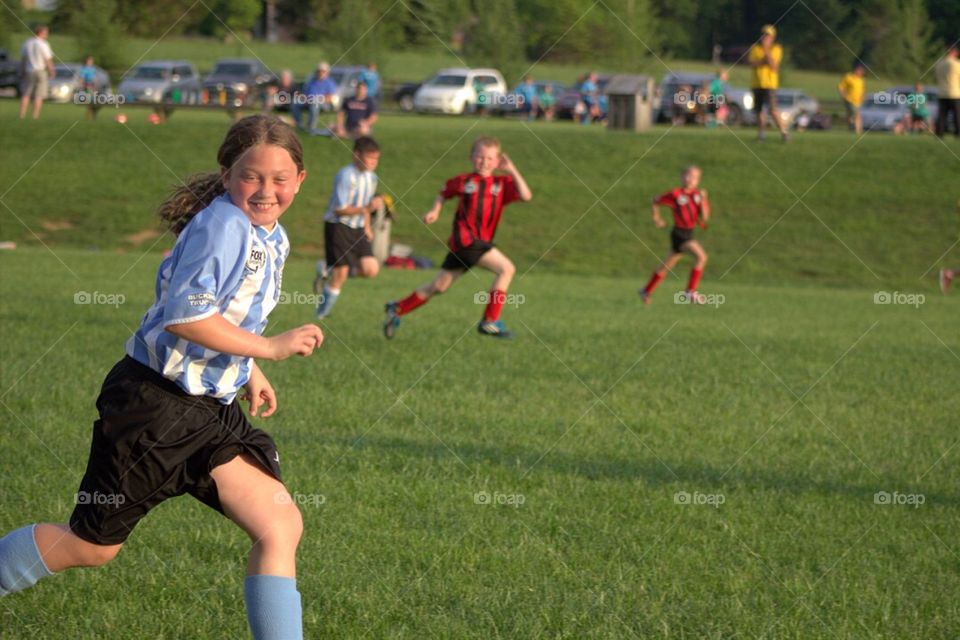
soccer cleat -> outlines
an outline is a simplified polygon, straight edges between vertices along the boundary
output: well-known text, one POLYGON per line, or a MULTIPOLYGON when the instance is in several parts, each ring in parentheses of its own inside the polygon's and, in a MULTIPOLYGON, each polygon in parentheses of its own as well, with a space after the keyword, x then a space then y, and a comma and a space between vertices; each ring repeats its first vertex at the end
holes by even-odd
POLYGON ((499 338, 509 339, 513 337, 513 333, 505 327, 505 325, 499 320, 493 322, 483 321, 479 323, 477 328, 479 333, 499 338))
POLYGON ((781 135, 781 139, 782 143, 788 143, 790 140, 790 136, 788 132, 782 132, 781 135))
POLYGON ((650 294, 645 288, 638 291, 640 297, 644 304, 650 304, 650 294))
POLYGON ((385 311, 386 315, 383 326, 383 332, 386 339, 391 339, 395 336, 396 330, 400 324, 400 317, 397 313, 398 304, 394 300, 385 304, 385 311))
POLYGON ((325 260, 319 260, 316 264, 316 276, 313 285, 313 290, 314 294, 319 295, 323 292, 323 288, 328 277, 328 274, 325 260))
POLYGON ((940 288, 943 294, 947 294, 950 288, 953 279, 955 274, 954 274, 953 270, 947 269, 941 269, 939 278, 940 288))

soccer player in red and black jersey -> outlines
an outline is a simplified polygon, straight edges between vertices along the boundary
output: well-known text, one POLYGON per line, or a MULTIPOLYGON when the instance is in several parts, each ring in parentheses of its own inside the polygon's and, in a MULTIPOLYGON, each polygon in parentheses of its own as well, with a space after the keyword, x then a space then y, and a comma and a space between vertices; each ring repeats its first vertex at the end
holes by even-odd
POLYGON ((513 264, 492 242, 504 207, 517 200, 530 201, 532 193, 519 171, 507 155, 502 153, 500 143, 496 138, 480 137, 474 142, 471 153, 474 172, 459 175, 447 181, 431 208, 422 218, 427 225, 438 220, 444 202, 449 199, 460 198, 453 224, 453 230, 448 243, 449 251, 436 277, 401 300, 387 303, 383 334, 389 339, 393 337, 400 322, 400 318, 424 304, 432 297, 447 290, 451 284, 473 266, 479 266, 492 272, 496 275, 478 331, 482 334, 506 338, 512 335, 499 319, 509 284, 516 270, 513 264))
POLYGON ((686 292, 686 300, 698 304, 701 300, 696 290, 707 261, 707 254, 697 240, 693 238, 694 229, 698 224, 704 229, 711 214, 706 190, 698 189, 701 176, 701 168, 692 165, 685 168, 681 174, 682 187, 674 189, 655 198, 652 204, 652 215, 655 225, 659 228, 664 228, 666 224, 660 215, 659 208, 662 204, 671 208, 674 220, 674 227, 671 232, 671 252, 654 273, 647 284, 639 293, 645 303, 649 303, 651 295, 668 271, 672 270, 684 253, 689 253, 697 261, 690 274, 686 292))

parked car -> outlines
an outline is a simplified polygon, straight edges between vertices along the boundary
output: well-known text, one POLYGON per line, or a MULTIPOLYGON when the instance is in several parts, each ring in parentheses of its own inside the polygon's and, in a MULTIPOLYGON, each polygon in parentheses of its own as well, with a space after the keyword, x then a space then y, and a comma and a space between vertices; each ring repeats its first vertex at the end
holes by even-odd
MULTIPOLYGON (((664 75, 654 97, 654 122, 661 122, 670 121, 674 113, 674 97, 681 86, 688 85, 693 89, 693 99, 681 106, 693 112, 698 104, 704 100, 699 97, 700 88, 705 84, 709 84, 715 78, 715 74, 675 72, 664 75)), ((726 122, 728 126, 733 126, 755 122, 753 111, 753 96, 749 90, 728 85, 725 92, 727 111, 726 122)))
POLYGON ((414 109, 419 112, 435 112, 453 114, 461 114, 474 111, 480 106, 497 103, 497 97, 506 95, 507 89, 506 84, 500 72, 494 69, 481 69, 452 68, 441 70, 421 86, 414 95, 414 109))
MULTIPOLYGON (((83 84, 80 75, 80 70, 83 65, 76 63, 68 63, 64 64, 55 64, 55 76, 48 81, 48 99, 54 102, 70 102, 82 88, 83 84)), ((111 84, 110 78, 106 71, 99 67, 95 66, 95 77, 92 89, 98 93, 109 93, 111 84)))
POLYGON ((337 91, 334 96, 332 105, 334 109, 339 109, 344 100, 348 99, 355 95, 356 87, 361 73, 365 71, 365 67, 354 65, 344 66, 335 66, 330 69, 330 79, 337 85, 337 91))
POLYGON ((199 76, 195 68, 190 62, 183 60, 156 60, 141 63, 125 76, 117 88, 117 94, 121 95, 129 102, 159 102, 172 96, 175 91, 186 93, 199 91, 200 85, 199 76))
MULTIPOLYGON (((555 117, 558 119, 573 119, 581 101, 579 89, 581 83, 578 82, 563 89, 557 96, 555 107, 555 117)), ((599 92, 605 96, 605 89, 611 77, 609 74, 598 74, 597 84, 599 92)))
MULTIPOLYGON (((914 92, 914 86, 900 86, 869 94, 866 98, 861 108, 861 115, 864 131, 892 131, 909 113, 912 106, 910 97, 914 92)), ((936 122, 938 114, 938 89, 931 87, 924 87, 924 95, 931 122, 936 122)))
POLYGON ((0 49, 0 89, 9 88, 13 88, 18 97, 20 94, 20 61, 10 59, 8 52, 4 49, 0 49))
POLYGON ((409 83, 401 83, 393 92, 393 99, 399 106, 402 111, 411 112, 414 110, 414 96, 417 90, 421 87, 423 83, 409 83))
MULTIPOLYGON (((490 106, 490 111, 492 115, 508 116, 515 115, 519 115, 521 111, 521 102, 519 88, 518 87, 507 93, 504 100, 498 100, 490 106)), ((533 85, 538 96, 544 92, 546 86, 550 86, 554 96, 559 96, 567 91, 567 87, 561 83, 553 81, 534 81, 533 85)))
POLYGON ((257 100, 262 99, 268 85, 277 83, 278 79, 263 63, 254 58, 229 58, 217 61, 213 70, 202 79, 202 88, 206 93, 206 100, 212 104, 236 104, 245 102, 250 99, 257 100))
POLYGON ((806 94, 802 91, 797 89, 779 89, 777 92, 777 101, 781 119, 789 128, 794 126, 798 118, 803 115, 811 116, 820 110, 820 103, 815 99, 806 94))

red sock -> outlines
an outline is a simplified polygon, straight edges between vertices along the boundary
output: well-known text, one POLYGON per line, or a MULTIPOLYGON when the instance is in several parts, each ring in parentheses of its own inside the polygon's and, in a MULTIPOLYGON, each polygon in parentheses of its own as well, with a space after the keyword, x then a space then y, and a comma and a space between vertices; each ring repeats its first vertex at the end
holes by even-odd
POLYGON ((696 291, 703 272, 703 270, 695 268, 691 271, 688 284, 687 291, 696 291))
POLYGON ((647 294, 651 294, 665 276, 665 272, 654 272, 649 281, 644 289, 647 294))
POLYGON ((490 298, 485 310, 484 321, 487 322, 494 322, 498 320, 506 297, 506 292, 499 290, 492 290, 490 293, 490 298))
POLYGON ((397 315, 402 316, 411 312, 427 302, 429 298, 421 297, 415 290, 412 294, 397 303, 397 315))

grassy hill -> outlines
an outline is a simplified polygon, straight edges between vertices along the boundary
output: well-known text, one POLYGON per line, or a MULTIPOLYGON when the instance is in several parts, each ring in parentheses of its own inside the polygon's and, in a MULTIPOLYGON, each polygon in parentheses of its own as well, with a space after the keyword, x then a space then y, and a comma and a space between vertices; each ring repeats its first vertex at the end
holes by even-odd
MULTIPOLYGON (((376 130, 385 150, 379 172, 382 188, 399 199, 394 239, 414 245, 415 253, 441 260, 453 210, 449 205, 438 223, 428 228, 418 220, 445 179, 468 168, 469 143, 481 133, 499 136, 535 191, 534 202, 509 207, 497 239, 522 271, 532 268, 562 272, 636 276, 650 270, 667 247, 667 237, 649 221, 650 198, 676 185, 682 165, 700 162, 715 211, 712 226, 700 235, 711 256, 711 277, 757 283, 801 282, 841 286, 933 287, 919 281, 955 243, 958 227, 957 192, 952 189, 959 148, 954 140, 869 134, 859 141, 845 132, 808 133, 783 146, 776 140, 759 145, 750 130, 656 129, 640 136, 565 123, 526 123, 493 119, 386 116, 376 130)), ((170 237, 154 238, 159 229, 152 212, 174 183, 193 172, 212 170, 215 153, 230 122, 223 114, 177 112, 164 126, 148 125, 145 110, 131 110, 128 126, 117 125, 106 110, 96 122, 84 121, 78 107, 49 105, 39 123, 16 121, 13 101, 3 101, 0 114, 9 123, 0 130, 0 145, 9 150, 0 166, 0 184, 4 184, 1 239, 28 245, 68 246, 132 252, 159 251, 173 243, 170 237)), ((350 161, 349 149, 335 140, 305 137, 308 182, 283 222, 292 235, 295 257, 316 258, 322 253, 322 219, 336 169, 350 161)), ((957 262, 958 250, 945 257, 957 262)))

